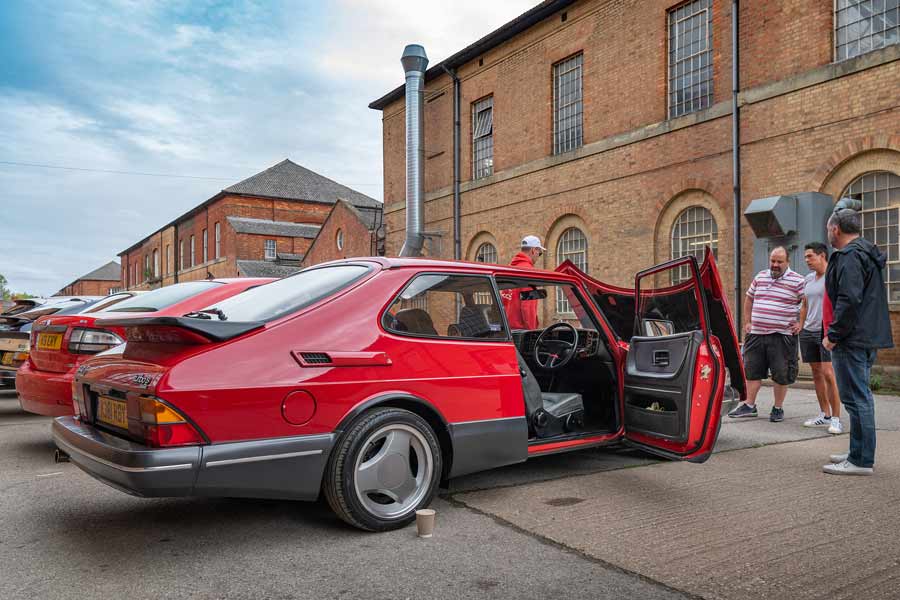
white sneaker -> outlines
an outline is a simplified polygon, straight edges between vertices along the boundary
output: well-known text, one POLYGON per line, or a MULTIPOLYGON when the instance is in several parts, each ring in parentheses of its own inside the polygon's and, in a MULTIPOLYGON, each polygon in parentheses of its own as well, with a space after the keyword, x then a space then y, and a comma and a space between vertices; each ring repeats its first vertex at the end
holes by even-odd
POLYGON ((827 430, 829 434, 833 434, 835 435, 843 433, 843 429, 841 421, 836 417, 832 417, 829 425, 827 430))
POLYGON ((823 427, 828 426, 831 422, 830 418, 826 417, 825 413, 821 412, 817 416, 809 419, 804 422, 804 427, 823 427))
POLYGON ((849 453, 845 453, 841 454, 834 454, 830 455, 830 462, 836 464, 844 462, 848 460, 849 453))
POLYGON ((859 467, 846 460, 836 464, 828 464, 823 466, 823 471, 828 474, 841 475, 846 475, 869 476, 874 474, 873 468, 869 468, 859 467))

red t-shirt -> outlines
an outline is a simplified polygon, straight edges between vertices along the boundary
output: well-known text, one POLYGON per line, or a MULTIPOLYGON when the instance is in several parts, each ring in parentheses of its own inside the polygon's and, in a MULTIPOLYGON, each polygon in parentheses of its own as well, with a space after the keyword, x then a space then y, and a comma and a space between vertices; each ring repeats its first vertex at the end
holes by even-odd
MULTIPOLYGON (((528 288, 520 288, 522 289, 502 290, 501 297, 508 320, 510 329, 527 329, 532 330, 538 328, 537 305, 537 300, 530 300, 522 301, 518 292, 531 290, 528 288)), ((524 252, 519 252, 512 260, 510 264, 521 268, 534 269, 533 261, 524 252)))
POLYGON ((833 320, 833 307, 829 296, 826 292, 823 296, 823 336, 827 338, 828 330, 833 320))

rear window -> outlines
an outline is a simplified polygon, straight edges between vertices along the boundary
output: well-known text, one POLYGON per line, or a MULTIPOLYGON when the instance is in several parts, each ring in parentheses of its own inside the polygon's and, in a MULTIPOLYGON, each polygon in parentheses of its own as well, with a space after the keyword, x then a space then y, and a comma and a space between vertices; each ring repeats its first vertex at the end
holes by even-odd
POLYGON ((177 284, 165 287, 132 297, 117 304, 106 312, 155 312, 223 284, 215 281, 195 281, 177 284))
POLYGON ((116 294, 90 304, 81 311, 86 314, 108 310, 114 305, 122 302, 130 298, 135 297, 131 294, 116 294))
POLYGON ((326 267, 308 269, 280 280, 253 288, 218 303, 209 309, 218 309, 228 321, 269 321, 304 308, 347 287, 360 279, 371 271, 370 267, 362 265, 339 265, 326 267))

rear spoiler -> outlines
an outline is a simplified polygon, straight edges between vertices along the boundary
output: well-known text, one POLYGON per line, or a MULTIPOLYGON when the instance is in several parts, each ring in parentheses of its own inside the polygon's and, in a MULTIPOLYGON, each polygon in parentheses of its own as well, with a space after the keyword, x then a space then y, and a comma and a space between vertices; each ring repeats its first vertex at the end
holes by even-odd
MULTIPOLYGON (((238 322, 182 317, 161 316, 161 317, 127 318, 116 318, 100 319, 96 321, 96 326, 122 327, 128 331, 140 328, 176 328, 196 334, 211 342, 220 342, 229 340, 263 327, 266 323, 259 321, 250 321, 238 322)), ((132 338, 130 332, 128 337, 132 338)))

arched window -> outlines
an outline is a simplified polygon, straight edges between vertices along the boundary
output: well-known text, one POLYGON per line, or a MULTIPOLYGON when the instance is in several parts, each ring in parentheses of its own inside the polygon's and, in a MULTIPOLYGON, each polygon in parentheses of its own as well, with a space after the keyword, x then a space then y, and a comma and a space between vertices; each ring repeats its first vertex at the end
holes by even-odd
POLYGON ((336 244, 339 251, 343 250, 344 240, 344 234, 342 229, 338 229, 336 236, 336 244))
POLYGON ((484 263, 497 264, 498 260, 498 255, 496 247, 492 244, 487 242, 481 244, 476 251, 475 261, 484 263))
MULTIPOLYGON (((587 259, 587 251, 588 247, 587 240, 583 232, 577 228, 569 228, 563 232, 558 241, 556 254, 557 258, 557 263, 561 264, 567 260, 571 261, 574 265, 586 274, 588 270, 587 259)), ((563 295, 562 286, 557 287, 557 313, 568 314, 573 312, 567 298, 563 295)))
POLYGON ((851 182, 842 195, 860 200, 862 204, 862 235, 877 246, 887 255, 888 263, 885 273, 885 279, 889 302, 900 302, 900 176, 887 170, 864 174, 851 182))
MULTIPOLYGON (((706 245, 710 246, 715 257, 717 257, 718 229, 714 218, 710 211, 700 206, 692 206, 682 211, 675 220, 672 231, 671 258, 675 259, 692 255, 702 262, 706 245)), ((672 271, 672 283, 678 283, 691 277, 690 270, 686 265, 672 271)))

